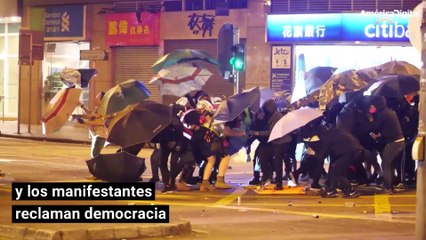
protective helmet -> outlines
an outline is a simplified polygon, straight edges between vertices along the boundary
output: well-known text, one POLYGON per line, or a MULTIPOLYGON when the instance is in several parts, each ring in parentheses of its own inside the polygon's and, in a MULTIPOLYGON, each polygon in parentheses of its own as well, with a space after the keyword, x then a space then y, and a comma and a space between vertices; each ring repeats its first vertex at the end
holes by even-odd
POLYGON ((202 109, 206 111, 211 113, 212 111, 213 113, 213 106, 209 101, 205 100, 201 100, 197 103, 196 108, 197 110, 201 110, 202 109))

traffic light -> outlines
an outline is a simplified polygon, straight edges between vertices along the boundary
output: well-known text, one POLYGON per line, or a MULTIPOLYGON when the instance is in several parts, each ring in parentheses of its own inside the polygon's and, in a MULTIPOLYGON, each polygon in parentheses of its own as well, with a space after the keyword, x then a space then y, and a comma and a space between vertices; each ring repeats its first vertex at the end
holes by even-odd
POLYGON ((233 69, 239 72, 244 71, 245 69, 245 46, 242 44, 237 44, 233 46, 231 50, 232 50, 233 56, 230 60, 230 63, 233 67, 233 69))

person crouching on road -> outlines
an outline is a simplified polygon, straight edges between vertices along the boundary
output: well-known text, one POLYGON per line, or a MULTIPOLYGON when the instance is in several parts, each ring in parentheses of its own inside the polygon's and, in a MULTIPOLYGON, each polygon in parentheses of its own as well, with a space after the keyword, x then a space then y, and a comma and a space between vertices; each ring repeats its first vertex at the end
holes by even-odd
MULTIPOLYGON (((192 133, 191 143, 193 151, 195 156, 201 156, 205 159, 207 159, 207 163, 204 170, 202 182, 200 187, 200 191, 208 191, 212 189, 212 187, 209 181, 217 157, 224 157, 223 150, 221 146, 222 142, 211 130, 205 127, 200 124, 200 114, 196 111, 190 111, 185 114, 183 119, 184 123, 190 126, 192 133)), ((222 189, 227 189, 232 187, 226 184, 223 177, 218 178, 215 184, 215 188, 222 189)), ((223 165, 228 163, 224 161, 219 164, 219 169, 223 169, 223 165)))
POLYGON ((321 191, 321 196, 327 198, 332 198, 336 197, 336 190, 338 185, 342 188, 344 197, 349 198, 354 198, 359 196, 359 193, 352 188, 350 182, 346 176, 347 171, 350 165, 360 161, 364 155, 364 150, 357 139, 352 134, 345 130, 333 128, 332 129, 328 129, 322 126, 315 125, 316 130, 311 128, 314 127, 309 125, 302 128, 301 133, 303 138, 307 138, 311 134, 316 132, 320 141, 312 142, 307 142, 305 143, 315 151, 315 157, 318 159, 324 159, 328 156, 330 156, 330 166, 328 176, 327 188, 321 191))

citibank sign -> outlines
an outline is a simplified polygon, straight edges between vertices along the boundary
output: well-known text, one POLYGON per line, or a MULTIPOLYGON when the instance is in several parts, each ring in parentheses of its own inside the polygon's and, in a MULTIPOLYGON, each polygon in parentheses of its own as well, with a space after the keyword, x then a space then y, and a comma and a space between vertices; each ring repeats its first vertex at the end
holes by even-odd
POLYGON ((376 24, 370 24, 365 27, 364 32, 365 36, 372 39, 377 38, 408 38, 408 35, 407 26, 402 25, 397 22, 398 21, 392 22, 394 21, 384 18, 377 21, 376 20, 376 24))
POLYGON ((411 15, 400 15, 396 14, 392 15, 379 15, 356 13, 351 13, 347 14, 300 14, 278 15, 268 15, 267 20, 267 42, 299 42, 322 41, 356 41, 379 42, 409 42, 408 35, 408 22, 411 15))

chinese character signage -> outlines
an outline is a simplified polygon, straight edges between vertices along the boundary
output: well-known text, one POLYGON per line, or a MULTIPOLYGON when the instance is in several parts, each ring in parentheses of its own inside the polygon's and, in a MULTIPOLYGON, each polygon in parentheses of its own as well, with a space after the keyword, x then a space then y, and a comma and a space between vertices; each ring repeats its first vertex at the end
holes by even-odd
POLYGON ((201 35, 203 38, 207 36, 211 37, 212 35, 213 27, 215 23, 215 15, 203 14, 196 15, 198 14, 194 13, 192 13, 194 14, 188 16, 188 23, 187 25, 194 35, 201 35))
POLYGON ((45 40, 85 40, 85 6, 81 5, 64 5, 62 6, 50 6, 45 8, 45 18, 44 16, 45 24, 44 28, 45 34, 45 40))
POLYGON ((408 23, 410 16, 409 14, 381 14, 368 14, 364 12, 363 13, 333 14, 302 14, 280 15, 268 15, 267 20, 267 42, 297 42, 320 41, 357 41, 380 42, 408 42, 408 23))
POLYGON ((292 45, 281 45, 279 46, 272 46, 271 51, 271 84, 270 88, 277 91, 289 90, 290 92, 292 89, 292 45))
POLYGON ((160 39, 159 35, 160 19, 160 13, 155 13, 141 12, 141 22, 139 22, 137 18, 135 13, 131 13, 109 14, 106 17, 106 45, 111 46, 155 46, 159 45, 160 39))

